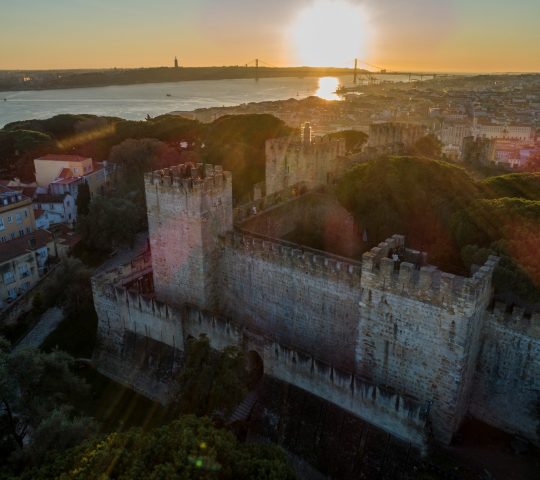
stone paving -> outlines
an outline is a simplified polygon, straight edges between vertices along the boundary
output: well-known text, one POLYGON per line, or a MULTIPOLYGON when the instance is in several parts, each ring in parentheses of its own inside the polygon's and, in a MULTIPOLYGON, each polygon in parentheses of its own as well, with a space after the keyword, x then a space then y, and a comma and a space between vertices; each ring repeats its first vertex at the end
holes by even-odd
POLYGON ((37 348, 42 344, 49 334, 53 332, 58 326, 64 317, 62 309, 55 307, 49 309, 44 313, 43 313, 35 326, 28 332, 14 348, 14 352, 26 347, 32 347, 37 348))

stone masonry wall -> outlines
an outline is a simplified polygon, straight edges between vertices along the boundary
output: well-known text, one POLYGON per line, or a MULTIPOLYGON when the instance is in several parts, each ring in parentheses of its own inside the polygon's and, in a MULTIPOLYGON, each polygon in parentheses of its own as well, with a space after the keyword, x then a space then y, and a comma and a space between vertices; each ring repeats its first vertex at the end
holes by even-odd
POLYGON ((328 175, 334 173, 338 170, 338 164, 337 157, 345 154, 345 144, 343 140, 333 140, 317 138, 307 144, 294 137, 284 137, 266 141, 265 151, 266 157, 266 170, 265 174, 267 195, 273 194, 299 182, 305 182, 309 188, 326 184, 328 180, 328 175))
POLYGON ((358 262, 342 260, 284 246, 277 243, 260 239, 236 232, 225 239, 221 256, 219 310, 223 314, 246 326, 270 336, 278 342, 310 353, 316 357, 338 368, 353 370, 355 345, 360 311, 358 304, 360 289, 360 267, 358 262))
POLYGON ((515 307, 509 314, 504 305, 496 304, 492 312, 487 316, 481 336, 481 351, 478 362, 474 381, 470 413, 485 422, 512 433, 518 433, 527 437, 538 445, 540 442, 540 314, 526 317, 523 311, 515 307))
POLYGON ((408 394, 419 399, 432 401, 430 416, 436 438, 449 443, 466 412, 476 357, 478 340, 483 314, 491 296, 491 273, 496 263, 495 257, 473 277, 468 279, 440 272, 433 267, 404 262, 397 268, 388 256, 390 249, 403 247, 403 237, 396 235, 363 256, 361 315, 359 321, 356 355, 356 367, 358 372, 371 378, 375 383, 388 385, 400 392, 408 394))
POLYGON ((413 399, 374 385, 365 379, 340 370, 307 354, 283 346, 267 337, 259 335, 243 325, 215 314, 187 305, 179 311, 119 287, 113 293, 94 281, 94 297, 100 321, 98 331, 98 347, 94 360, 99 371, 149 397, 162 402, 166 402, 170 394, 166 380, 155 374, 163 360, 157 357, 165 357, 168 368, 174 368, 174 355, 183 358, 176 335, 182 332, 186 339, 204 334, 208 337, 212 348, 219 350, 234 344, 247 351, 256 351, 263 361, 265 373, 276 378, 296 385, 378 426, 384 430, 420 448, 425 448, 426 405, 413 399), (142 325, 146 325, 145 318, 151 309, 155 309, 153 336, 159 335, 160 340, 148 346, 149 336, 140 333, 142 325))
POLYGON ((145 188, 155 290, 159 299, 173 305, 192 303, 207 308, 212 308, 214 301, 216 259, 218 236, 232 229, 232 184, 230 172, 222 172, 221 167, 201 164, 190 170, 184 165, 150 173, 145 176, 145 188))

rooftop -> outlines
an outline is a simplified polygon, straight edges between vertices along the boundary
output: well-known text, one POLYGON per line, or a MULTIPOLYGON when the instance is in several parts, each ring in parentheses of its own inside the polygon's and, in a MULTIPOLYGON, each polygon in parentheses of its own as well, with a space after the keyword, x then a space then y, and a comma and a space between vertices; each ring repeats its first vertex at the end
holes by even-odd
POLYGON ((8 261, 35 250, 44 247, 53 240, 52 234, 46 230, 40 229, 34 232, 4 243, 0 244, 0 264, 8 261))
POLYGON ((80 162, 92 159, 89 157, 85 157, 77 155, 54 154, 48 154, 35 159, 38 160, 47 160, 67 162, 80 162))
POLYGON ((35 202, 40 203, 63 203, 64 199, 65 196, 70 194, 69 193, 65 193, 65 194, 58 195, 44 194, 40 194, 36 195, 36 197, 35 202))

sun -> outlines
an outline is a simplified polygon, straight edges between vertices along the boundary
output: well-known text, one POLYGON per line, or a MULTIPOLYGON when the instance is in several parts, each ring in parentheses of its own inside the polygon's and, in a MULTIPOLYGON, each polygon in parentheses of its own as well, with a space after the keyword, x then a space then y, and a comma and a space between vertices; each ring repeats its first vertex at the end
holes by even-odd
POLYGON ((366 11, 362 6, 353 4, 345 0, 317 0, 309 6, 300 12, 289 29, 288 35, 295 59, 299 64, 307 66, 331 66, 338 67, 351 66, 354 58, 364 58, 367 52, 370 30, 366 11))

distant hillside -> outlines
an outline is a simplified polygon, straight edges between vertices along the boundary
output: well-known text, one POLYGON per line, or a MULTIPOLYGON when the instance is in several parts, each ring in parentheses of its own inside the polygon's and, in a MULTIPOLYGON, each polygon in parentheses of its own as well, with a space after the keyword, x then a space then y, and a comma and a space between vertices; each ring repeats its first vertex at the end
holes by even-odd
POLYGON ((352 74, 352 69, 337 68, 301 67, 274 68, 266 67, 254 67, 232 66, 230 67, 192 67, 170 68, 166 67, 154 68, 126 69, 117 69, 82 71, 54 71, 24 72, 0 72, 0 91, 37 90, 94 87, 105 86, 204 80, 239 79, 246 78, 293 77, 334 76, 352 74))

